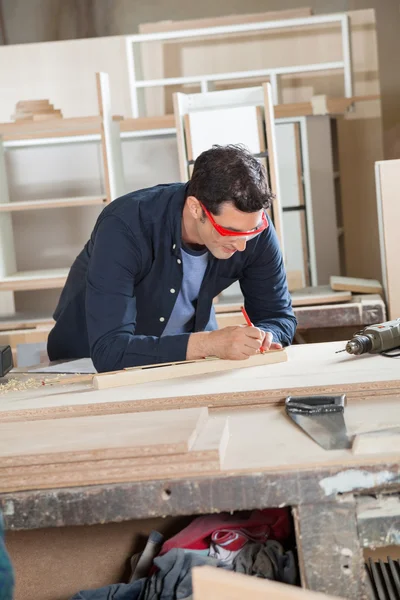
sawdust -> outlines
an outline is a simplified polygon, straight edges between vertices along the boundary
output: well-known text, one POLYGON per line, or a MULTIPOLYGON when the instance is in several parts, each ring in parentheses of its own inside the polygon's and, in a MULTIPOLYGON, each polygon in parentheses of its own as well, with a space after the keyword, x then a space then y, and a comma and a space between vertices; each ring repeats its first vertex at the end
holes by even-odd
POLYGON ((40 379, 30 378, 25 381, 13 378, 3 384, 0 384, 0 395, 3 395, 7 393, 17 391, 21 391, 43 387, 42 386, 46 383, 40 379))
POLYGON ((67 377, 64 373, 57 376, 58 377, 44 378, 29 378, 24 380, 13 378, 5 383, 0 383, 0 396, 12 392, 22 391, 41 388, 43 386, 51 386, 59 384, 67 384, 76 383, 83 379, 85 380, 89 379, 87 375, 83 376, 79 374, 72 375, 72 377, 67 377))
POLYGON ((62 382, 61 376, 56 378, 46 378, 42 379, 38 378, 31 378, 24 380, 14 378, 10 379, 7 383, 0 384, 0 396, 10 392, 21 391, 33 389, 38 389, 43 386, 48 385, 60 383, 62 382))

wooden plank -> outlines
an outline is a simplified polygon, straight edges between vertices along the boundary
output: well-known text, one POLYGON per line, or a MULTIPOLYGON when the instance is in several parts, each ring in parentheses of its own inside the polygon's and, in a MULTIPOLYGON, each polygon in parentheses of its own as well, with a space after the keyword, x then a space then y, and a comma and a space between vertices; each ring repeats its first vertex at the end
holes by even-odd
POLYGON ((37 465, 83 461, 141 457, 176 454, 188 452, 191 448, 208 417, 208 408, 195 408, 178 411, 133 413, 98 416, 29 422, 0 423, 0 454, 2 466, 37 465))
POLYGON ((339 291, 348 291, 355 293, 378 294, 382 293, 382 286, 380 282, 376 280, 365 279, 348 277, 331 276, 330 281, 330 286, 332 290, 339 291))
MULTIPOLYGON (((197 567, 192 570, 193 591, 193 600, 243 600, 243 598, 250 598, 253 600, 274 600, 334 600, 333 596, 328 595, 273 581, 230 571, 220 568, 204 566, 205 567, 197 567)), ((336 600, 339 598, 335 596, 336 600)))
POLYGON ((276 140, 271 83, 263 83, 265 128, 268 152, 268 159, 270 179, 270 188, 275 197, 272 202, 273 220, 276 231, 282 250, 284 249, 284 236, 282 220, 282 213, 278 172, 277 161, 277 155, 276 140))
POLYGON ((19 344, 36 343, 46 341, 49 333, 53 326, 50 322, 48 325, 41 325, 37 327, 29 329, 0 330, 0 345, 10 345, 13 349, 19 344))
POLYGON ((120 121, 120 128, 121 132, 142 131, 146 131, 156 129, 170 129, 175 127, 175 120, 173 114, 164 115, 155 117, 148 117, 130 118, 124 119, 120 121))
POLYGON ((15 291, 45 289, 53 289, 62 288, 64 285, 68 275, 69 269, 64 269, 52 269, 18 272, 0 279, 0 291, 15 291))
POLYGON ((0 212, 10 212, 32 210, 82 206, 100 205, 106 202, 106 198, 101 196, 83 196, 81 197, 73 197, 67 198, 49 199, 26 201, 17 201, 0 204, 0 212))
POLYGON ((42 326, 53 326, 55 322, 51 315, 47 314, 42 314, 34 312, 30 313, 17 312, 17 313, 5 316, 0 318, 0 332, 11 330, 32 329, 42 326))
POLYGON ((102 373, 98 374, 93 377, 93 384, 96 389, 105 389, 150 382, 161 381, 177 378, 191 377, 197 375, 216 373, 259 366, 263 366, 283 362, 287 360, 286 350, 276 350, 253 356, 244 361, 212 359, 207 359, 195 361, 184 361, 180 363, 172 363, 165 365, 152 365, 144 367, 137 367, 111 373, 102 373))
MULTIPOLYGON (((97 485, 107 483, 119 483, 180 476, 196 476, 207 473, 214 473, 220 470, 229 439, 229 430, 227 418, 213 418, 208 420, 199 429, 197 436, 189 452, 128 458, 108 459, 85 460, 79 462, 71 461, 15 466, 5 466, 0 468, 0 492, 18 491, 30 489, 41 489, 73 487, 84 485, 97 485)), ((171 427, 167 418, 167 426, 171 427)))
POLYGON ((296 291, 292 293, 292 306, 305 306, 336 303, 341 302, 347 302, 351 300, 352 296, 350 292, 335 292, 331 290, 330 286, 319 286, 315 287, 311 287, 296 291))
POLYGON ((388 305, 388 315, 390 320, 400 317, 400 282, 398 266, 398 234, 396 228, 396 224, 400 217, 400 204, 398 200, 397 188, 400 182, 400 160, 379 161, 376 166, 378 215, 379 219, 379 232, 381 255, 381 260, 386 300, 388 305))
POLYGON ((400 426, 358 434, 355 437, 352 447, 353 454, 400 454, 400 426))
POLYGON ((301 7, 301 8, 243 14, 239 15, 228 15, 206 18, 183 20, 166 20, 139 24, 138 29, 139 33, 157 33, 190 29, 194 29, 219 26, 233 25, 237 24, 258 22, 274 20, 306 17, 312 15, 312 11, 311 7, 301 7))
POLYGON ((63 135, 71 135, 70 130, 94 133, 95 132, 100 132, 101 117, 97 116, 90 116, 86 117, 82 117, 68 118, 49 120, 42 122, 20 122, 0 123, 0 134, 6 139, 14 139, 13 136, 25 136, 28 140, 30 135, 38 134, 42 137, 50 137, 54 134, 59 133, 63 135))

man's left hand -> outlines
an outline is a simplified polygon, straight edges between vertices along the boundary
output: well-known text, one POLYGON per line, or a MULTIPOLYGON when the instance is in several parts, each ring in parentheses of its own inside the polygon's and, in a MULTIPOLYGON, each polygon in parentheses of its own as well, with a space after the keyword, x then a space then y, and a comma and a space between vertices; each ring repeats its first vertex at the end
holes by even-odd
POLYGON ((274 342, 273 341, 273 334, 270 332, 264 332, 264 338, 262 342, 261 348, 261 352, 262 351, 266 352, 270 350, 275 350, 282 349, 282 345, 280 343, 274 342))

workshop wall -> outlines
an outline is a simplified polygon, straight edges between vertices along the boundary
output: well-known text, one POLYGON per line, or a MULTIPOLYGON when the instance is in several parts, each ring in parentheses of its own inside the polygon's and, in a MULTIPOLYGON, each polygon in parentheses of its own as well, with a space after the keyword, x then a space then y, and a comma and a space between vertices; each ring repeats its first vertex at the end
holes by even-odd
POLYGON ((309 6, 315 14, 374 8, 376 12, 382 100, 382 111, 385 159, 400 158, 400 118, 397 108, 400 103, 400 70, 395 66, 400 54, 400 0, 249 0, 245 3, 240 0, 221 0, 217 3, 211 0, 205 0, 201 3, 191 0, 184 2, 177 0, 144 2, 127 0, 29 0, 2 0, 2 19, 0 13, 0 42, 11 44, 129 34, 138 32, 138 24, 163 20, 176 20, 276 10, 293 9, 305 6, 309 6))

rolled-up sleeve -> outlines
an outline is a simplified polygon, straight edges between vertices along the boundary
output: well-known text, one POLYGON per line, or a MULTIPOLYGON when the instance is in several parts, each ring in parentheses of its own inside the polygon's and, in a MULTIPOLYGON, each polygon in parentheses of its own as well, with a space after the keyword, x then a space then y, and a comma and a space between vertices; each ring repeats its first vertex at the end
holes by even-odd
POLYGON ((282 255, 275 230, 271 222, 268 229, 262 233, 260 238, 257 242, 257 248, 254 256, 249 264, 245 266, 240 283, 245 302, 245 307, 250 319, 254 325, 265 331, 271 332, 275 341, 285 345, 291 344, 296 328, 297 322, 292 307, 282 255))
POLYGON ((98 226, 88 267, 85 309, 91 357, 97 371, 102 372, 155 363, 185 360, 189 334, 182 334, 159 337, 135 334, 137 312, 135 292, 135 284, 142 268, 141 262, 140 243, 121 219, 114 215, 109 215, 102 220, 98 226))

